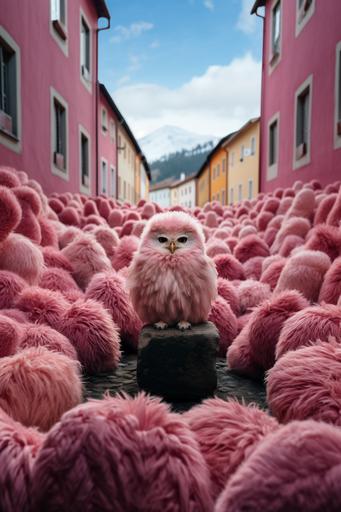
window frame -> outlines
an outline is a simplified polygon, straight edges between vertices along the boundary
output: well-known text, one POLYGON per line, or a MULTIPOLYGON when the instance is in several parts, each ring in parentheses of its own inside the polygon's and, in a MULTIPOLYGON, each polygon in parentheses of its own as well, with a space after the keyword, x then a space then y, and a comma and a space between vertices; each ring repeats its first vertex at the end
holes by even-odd
POLYGON ((239 183, 238 186, 238 202, 240 203, 243 199, 243 187, 242 183, 239 183))
POLYGON ((269 52, 268 62, 269 66, 269 74, 271 74, 278 65, 281 59, 282 53, 282 41, 283 19, 283 4, 281 0, 273 0, 271 6, 270 30, 269 52), (278 52, 274 54, 273 47, 273 36, 274 16, 274 12, 279 4, 280 10, 280 29, 278 47, 278 52))
POLYGON ((309 164, 311 161, 311 134, 312 112, 313 83, 313 76, 311 73, 302 84, 296 89, 294 97, 295 104, 294 105, 294 124, 293 159, 293 170, 295 170, 309 164), (309 88, 309 99, 308 126, 307 130, 308 134, 307 150, 305 154, 301 157, 297 158, 297 125, 298 103, 298 99, 307 88, 309 88))
POLYGON ((116 198, 117 193, 116 172, 116 168, 115 166, 111 164, 110 167, 110 185, 111 183, 110 197, 116 198), (114 194, 113 191, 113 183, 114 185, 114 194))
POLYGON ((254 156, 256 153, 256 138, 255 136, 251 136, 250 147, 250 156, 254 156))
POLYGON ((63 52, 66 57, 68 57, 68 0, 64 0, 65 10, 65 24, 59 20, 52 20, 53 12, 53 8, 52 4, 56 1, 60 2, 62 0, 49 0, 50 7, 49 11, 49 15, 50 33, 54 40, 55 40, 59 47, 63 52))
POLYGON ((12 52, 15 60, 14 64, 15 68, 15 111, 16 116, 15 120, 16 126, 16 133, 10 133, 0 129, 0 144, 16 153, 21 153, 22 149, 22 122, 21 99, 21 51, 19 46, 7 31, 0 24, 0 38, 4 43, 12 52))
POLYGON ((92 31, 91 24, 89 21, 82 8, 80 8, 80 18, 79 16, 80 23, 79 27, 80 47, 79 67, 80 71, 80 79, 85 88, 92 94, 92 87, 93 65, 93 61, 92 38, 92 31), (83 67, 84 63, 82 61, 83 57, 82 52, 83 45, 82 44, 82 27, 83 23, 86 25, 89 31, 89 65, 91 69, 87 70, 88 76, 86 77, 83 73, 83 67))
POLYGON ((91 171, 90 173, 91 167, 91 139, 88 131, 79 123, 79 164, 80 188, 80 192, 89 195, 91 192, 91 171), (82 174, 83 176, 82 169, 82 136, 86 137, 88 142, 88 186, 82 185, 82 174))
POLYGON ((334 149, 338 149, 341 148, 341 40, 337 43, 336 48, 335 75, 335 87, 334 110, 334 127, 333 131, 334 135, 334 149))
POLYGON ((229 196, 229 201, 232 206, 234 203, 234 187, 230 187, 229 196))
POLYGON ((279 157, 279 151, 280 129, 280 114, 281 113, 277 112, 270 118, 268 122, 267 137, 267 172, 266 181, 270 181, 278 177, 279 157), (276 122, 277 124, 276 150, 276 161, 270 165, 270 127, 276 122))
POLYGON ((111 118, 109 122, 109 133, 111 142, 114 144, 116 143, 116 125, 115 121, 111 118))
POLYGON ((61 178, 65 180, 65 181, 69 181, 69 110, 67 101, 52 87, 50 87, 50 107, 51 129, 51 170, 52 174, 61 178), (55 145, 56 131, 54 111, 54 105, 55 99, 62 105, 65 110, 66 121, 65 134, 65 150, 66 154, 65 163, 65 172, 55 165, 54 159, 55 145))
POLYGON ((108 160, 103 157, 101 157, 101 194, 107 194, 108 192, 108 160), (106 183, 105 192, 103 189, 103 184, 104 182, 103 177, 103 164, 105 164, 106 174, 106 183))
MULTIPOLYGON (((315 0, 311 0, 311 3, 303 17, 300 21, 300 17, 301 9, 299 7, 299 0, 296 0, 296 22, 295 33, 295 37, 298 37, 301 32, 313 15, 315 11, 315 0)), ((304 2, 308 0, 303 0, 304 2)))
POLYGON ((250 201, 253 197, 253 179, 249 178, 248 183, 248 198, 250 201), (250 188, 250 184, 251 186, 251 191, 250 188))
POLYGON ((101 130, 103 135, 106 136, 107 136, 108 132, 108 113, 107 109, 103 106, 101 106, 101 130), (103 123, 103 114, 105 114, 106 124, 103 123))

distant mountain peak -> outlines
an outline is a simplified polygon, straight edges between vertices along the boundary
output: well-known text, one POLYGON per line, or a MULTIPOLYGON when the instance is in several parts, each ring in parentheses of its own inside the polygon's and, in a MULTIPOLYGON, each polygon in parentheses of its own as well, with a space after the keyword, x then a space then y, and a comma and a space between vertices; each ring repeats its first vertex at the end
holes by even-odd
POLYGON ((219 139, 213 136, 197 134, 189 131, 177 126, 170 125, 166 125, 159 128, 138 140, 148 160, 151 162, 161 159, 166 156, 183 150, 190 150, 194 149, 199 145, 206 146, 211 142, 213 147, 219 139))

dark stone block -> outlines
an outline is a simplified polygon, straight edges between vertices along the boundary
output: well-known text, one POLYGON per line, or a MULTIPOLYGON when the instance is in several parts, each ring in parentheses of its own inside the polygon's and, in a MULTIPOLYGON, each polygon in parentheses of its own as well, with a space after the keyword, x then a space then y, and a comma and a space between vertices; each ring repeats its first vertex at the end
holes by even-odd
POLYGON ((154 395, 160 396, 169 401, 198 401, 213 394, 217 386, 216 360, 219 338, 218 332, 213 323, 209 322, 193 326, 191 329, 183 332, 176 328, 171 328, 164 330, 158 330, 151 326, 146 327, 140 332, 137 368, 137 381, 140 388, 154 395))

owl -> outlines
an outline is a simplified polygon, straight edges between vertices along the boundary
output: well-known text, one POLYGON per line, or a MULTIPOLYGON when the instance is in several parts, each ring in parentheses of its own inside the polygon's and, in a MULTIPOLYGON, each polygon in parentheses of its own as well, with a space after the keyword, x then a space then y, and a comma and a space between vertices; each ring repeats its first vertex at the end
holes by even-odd
POLYGON ((168 212, 154 215, 148 222, 142 234, 140 244, 129 268, 127 283, 133 305, 142 321, 148 324, 154 324, 156 328, 163 329, 175 325, 181 330, 189 329, 191 325, 207 321, 212 302, 217 296, 217 275, 214 263, 206 254, 203 230, 199 222, 194 218, 183 212, 168 212))

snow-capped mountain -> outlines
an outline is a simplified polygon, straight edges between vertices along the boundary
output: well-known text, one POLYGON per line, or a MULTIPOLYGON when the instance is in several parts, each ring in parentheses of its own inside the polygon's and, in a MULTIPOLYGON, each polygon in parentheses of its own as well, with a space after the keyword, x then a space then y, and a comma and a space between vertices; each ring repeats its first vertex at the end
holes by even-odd
POLYGON ((153 162, 163 157, 181 150, 192 150, 199 145, 204 146, 199 150, 202 151, 212 148, 218 142, 218 138, 213 136, 196 134, 175 126, 164 126, 138 140, 141 147, 149 162, 153 162))

